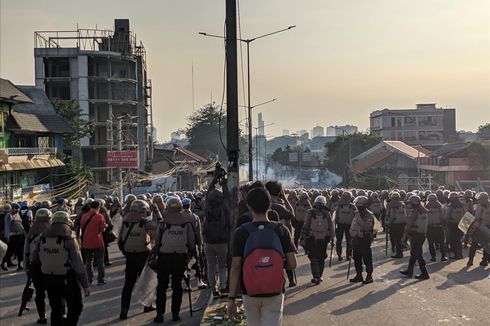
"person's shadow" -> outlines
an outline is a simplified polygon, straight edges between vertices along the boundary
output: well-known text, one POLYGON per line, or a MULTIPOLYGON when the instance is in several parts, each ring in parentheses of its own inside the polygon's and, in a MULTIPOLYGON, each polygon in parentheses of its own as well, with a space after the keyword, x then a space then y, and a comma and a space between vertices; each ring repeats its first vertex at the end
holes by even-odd
POLYGON ((445 290, 457 285, 466 284, 485 279, 488 277, 488 270, 484 268, 479 267, 473 268, 470 272, 469 269, 470 267, 465 266, 458 271, 452 273, 448 273, 445 282, 435 287, 440 290, 445 290))

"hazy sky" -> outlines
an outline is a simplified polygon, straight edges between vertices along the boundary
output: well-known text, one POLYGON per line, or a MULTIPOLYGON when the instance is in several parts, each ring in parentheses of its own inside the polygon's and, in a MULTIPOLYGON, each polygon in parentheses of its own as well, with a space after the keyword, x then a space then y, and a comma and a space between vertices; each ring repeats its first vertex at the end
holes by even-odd
MULTIPOLYGON (((242 37, 247 38, 295 25, 296 29, 256 41, 251 46, 252 104, 278 98, 277 102, 255 109, 262 111, 266 122, 275 124, 267 128, 266 135, 282 135, 282 129, 310 129, 315 125, 356 124, 363 130, 369 127, 369 113, 375 109, 413 107, 417 103, 436 103, 440 106, 457 107, 457 129, 476 130, 477 126, 490 120, 490 0, 240 0, 242 37)), ((209 103, 211 96, 216 103, 221 101, 224 50, 222 40, 198 36, 199 31, 222 35, 224 20, 224 0, 142 0, 138 1, 114 0, 1 0, 1 48, 0 75, 18 84, 34 84, 33 32, 37 30, 75 30, 78 22, 80 28, 113 28, 113 18, 129 18, 131 28, 143 42, 147 50, 149 77, 153 80, 154 114, 159 140, 169 139, 171 131, 184 127, 186 118, 192 110, 191 65, 195 66, 195 107, 209 103)), ((240 105, 244 102, 240 93, 240 105)))

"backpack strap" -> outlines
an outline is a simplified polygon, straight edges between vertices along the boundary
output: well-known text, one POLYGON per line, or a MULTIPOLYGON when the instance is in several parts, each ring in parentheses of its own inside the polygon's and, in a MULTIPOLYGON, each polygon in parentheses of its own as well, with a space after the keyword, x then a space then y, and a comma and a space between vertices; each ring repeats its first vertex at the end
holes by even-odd
POLYGON ((131 223, 131 225, 130 225, 127 233, 122 243, 122 247, 123 249, 127 241, 131 231, 135 224, 138 224, 136 223, 131 223))
POLYGON ((88 219, 86 223, 84 224, 83 228, 81 228, 82 233, 81 236, 81 241, 83 244, 83 240, 85 232, 85 231, 87 227, 96 213, 93 213, 88 219))

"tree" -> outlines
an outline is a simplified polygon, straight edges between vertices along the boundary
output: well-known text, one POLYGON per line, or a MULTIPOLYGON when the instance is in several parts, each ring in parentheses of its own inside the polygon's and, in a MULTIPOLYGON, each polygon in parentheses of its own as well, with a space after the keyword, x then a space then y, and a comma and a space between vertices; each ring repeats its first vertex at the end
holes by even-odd
POLYGON ((65 100, 57 98, 53 98, 52 103, 57 114, 63 118, 75 131, 73 134, 66 134, 64 137, 64 144, 72 149, 76 148, 80 146, 80 139, 86 137, 91 137, 95 130, 95 122, 89 119, 89 116, 81 110, 78 101, 74 100, 65 100))
POLYGON ((480 138, 481 139, 486 140, 490 140, 490 123, 486 123, 488 124, 480 125, 478 128, 478 129, 477 133, 480 138))
POLYGON ((326 162, 326 167, 333 172, 340 175, 344 174, 349 164, 349 157, 353 158, 381 142, 382 140, 381 136, 373 134, 356 133, 351 135, 339 136, 332 142, 325 145, 327 161, 326 162))

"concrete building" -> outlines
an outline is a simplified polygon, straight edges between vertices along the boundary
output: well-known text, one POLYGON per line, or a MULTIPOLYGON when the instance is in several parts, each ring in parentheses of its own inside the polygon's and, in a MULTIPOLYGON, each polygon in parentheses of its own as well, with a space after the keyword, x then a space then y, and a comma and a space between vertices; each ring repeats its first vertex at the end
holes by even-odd
POLYGON ((290 132, 288 129, 283 129, 282 134, 284 136, 289 136, 290 132))
POLYGON ((264 122, 262 113, 258 113, 258 135, 261 136, 265 136, 265 122, 264 122))
POLYGON ((311 136, 312 134, 312 138, 318 137, 322 137, 325 136, 325 129, 322 127, 320 126, 316 126, 312 129, 311 136))
POLYGON ((343 125, 339 126, 335 125, 337 126, 331 126, 327 127, 327 132, 326 136, 337 136, 354 134, 358 132, 358 128, 357 126, 349 125, 343 125))
POLYGON ((72 31, 34 32, 35 79, 36 87, 44 89, 48 97, 78 101, 83 114, 96 121, 96 129, 92 137, 81 140, 82 150, 81 163, 94 169, 97 183, 109 183, 113 180, 112 172, 106 165, 106 151, 116 148, 114 128, 118 117, 125 117, 123 137, 123 150, 138 150, 139 170, 149 170, 152 157, 152 131, 151 82, 147 77, 146 51, 142 43, 136 39, 135 33, 130 30, 129 19, 115 19, 114 30, 90 29, 79 29, 72 31))
POLYGON ((370 114, 370 128, 371 132, 381 135, 384 140, 397 140, 402 141, 410 145, 420 145, 430 148, 438 147, 452 140, 456 136, 455 119, 455 108, 436 108, 436 104, 417 104, 415 109, 387 109, 375 111, 370 114))

